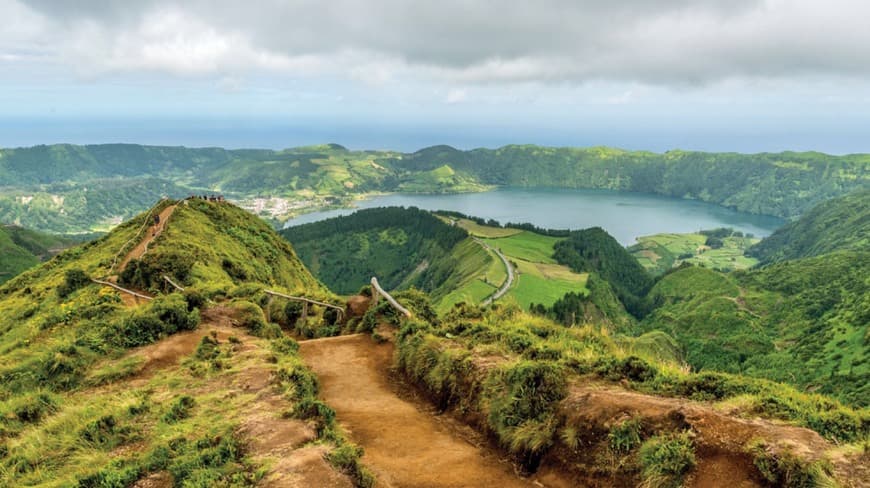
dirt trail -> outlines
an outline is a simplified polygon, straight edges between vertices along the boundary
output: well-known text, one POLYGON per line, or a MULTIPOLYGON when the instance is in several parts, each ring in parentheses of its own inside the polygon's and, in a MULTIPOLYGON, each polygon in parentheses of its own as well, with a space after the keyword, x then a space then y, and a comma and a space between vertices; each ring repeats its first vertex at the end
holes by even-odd
POLYGON ((117 267, 118 273, 122 272, 130 261, 134 259, 139 259, 144 255, 147 250, 149 245, 162 233, 168 220, 178 205, 170 205, 161 211, 159 215, 159 223, 151 225, 145 232, 142 240, 128 253, 117 267))
POLYGON ((516 474, 512 464, 487 448, 471 429, 445 416, 434 416, 426 402, 410 399, 410 392, 403 392, 401 383, 389 381, 393 345, 388 343, 377 345, 368 335, 354 335, 301 342, 300 354, 320 379, 321 397, 336 410, 338 419, 353 440, 366 450, 362 461, 375 472, 380 487, 457 487, 492 486, 502 488, 544 486, 516 474))
MULTIPOLYGON (((204 384, 188 390, 193 396, 204 392, 224 392, 227 398, 253 394, 250 400, 238 412, 239 432, 247 441, 246 453, 258 464, 266 466, 267 470, 259 485, 266 488, 295 487, 352 488, 353 484, 349 477, 329 465, 325 458, 328 446, 313 442, 317 439, 314 426, 308 421, 283 418, 282 413, 288 410, 292 405, 275 386, 269 360, 271 353, 260 340, 233 326, 232 309, 217 306, 203 310, 203 322, 196 330, 173 335, 156 343, 135 349, 129 355, 142 357, 144 362, 136 374, 124 382, 92 389, 92 393, 109 391, 113 388, 147 385, 151 378, 162 373, 168 373, 180 367, 183 360, 193 354, 203 336, 215 334, 220 342, 226 343, 230 335, 239 339, 233 354, 233 362, 244 365, 238 371, 216 376, 204 384)), ((164 470, 138 481, 133 488, 167 488, 173 486, 172 476, 164 470)))

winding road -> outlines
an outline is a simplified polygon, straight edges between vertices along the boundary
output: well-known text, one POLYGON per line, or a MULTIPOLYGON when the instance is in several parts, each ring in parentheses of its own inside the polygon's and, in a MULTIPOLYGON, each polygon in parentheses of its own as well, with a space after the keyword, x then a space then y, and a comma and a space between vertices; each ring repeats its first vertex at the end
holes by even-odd
POLYGON ((494 301, 499 299, 506 294, 515 279, 515 275, 513 267, 505 256, 497 249, 489 245, 474 236, 473 240, 485 248, 495 253, 502 261, 507 272, 507 278, 500 288, 488 298, 481 302, 481 306, 488 306, 494 301))

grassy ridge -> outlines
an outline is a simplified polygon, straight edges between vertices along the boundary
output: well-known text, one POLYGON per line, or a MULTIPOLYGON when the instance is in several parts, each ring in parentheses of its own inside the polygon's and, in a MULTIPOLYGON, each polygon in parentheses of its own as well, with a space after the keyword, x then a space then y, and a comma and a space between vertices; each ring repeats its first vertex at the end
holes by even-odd
MULTIPOLYGON (((350 474, 359 486, 371 486, 372 478, 357 461, 361 452, 347 441, 334 422, 334 412, 316 400, 316 381, 296 354, 297 345, 290 339, 262 340, 251 337, 277 338, 283 335, 277 325, 266 323, 262 304, 276 321, 286 322, 296 308, 268 302, 259 290, 266 286, 322 298, 329 294, 304 268, 289 245, 266 224, 233 205, 196 201, 180 204, 143 259, 131 261, 121 280, 158 295, 144 305, 126 304, 116 290, 91 283, 89 278, 109 275, 119 251, 141 238, 140 229, 151 223, 150 215, 141 215, 98 240, 71 249, 0 287, 0 482, 4 486, 127 486, 151 474, 179 486, 255 486, 267 473, 272 460, 249 456, 243 430, 262 395, 246 388, 245 374, 275 379, 278 400, 287 404, 286 418, 299 418, 318 426, 316 436, 334 469, 350 474), (158 374, 147 375, 148 354, 127 349, 160 341, 176 333, 198 328, 206 300, 227 301, 222 313, 223 321, 240 325, 239 338, 202 334, 205 338, 175 366, 164 364, 158 374), (188 288, 182 293, 164 289, 162 274, 170 274, 188 288), (138 375, 143 381, 133 386, 126 380, 138 375)), ((178 202, 162 201, 155 211, 178 202)), ((320 319, 310 316, 306 326, 320 319)))
MULTIPOLYGON (((618 384, 642 392, 686 397, 701 401, 730 402, 733 414, 774 418, 813 428, 828 438, 857 443, 870 434, 870 411, 851 409, 820 395, 803 393, 777 383, 721 373, 690 374, 678 368, 678 357, 662 355, 663 347, 656 347, 656 355, 647 354, 650 343, 668 343, 676 354, 673 342, 656 333, 636 339, 625 337, 612 338, 593 327, 566 328, 522 312, 516 307, 495 307, 485 312, 460 307, 445 315, 439 324, 411 320, 398 331, 397 366, 407 377, 425 389, 440 409, 453 409, 495 438, 526 470, 535 470, 543 459, 593 479, 627 486, 641 483, 674 486, 694 467, 696 443, 714 443, 720 440, 699 438, 686 423, 670 422, 653 414, 639 413, 627 419, 624 411, 595 410, 589 398, 618 384)), ((816 466, 797 461, 792 468, 815 473, 816 466)), ((825 469, 809 476, 818 483, 830 479, 825 469)), ((770 472, 780 477, 785 467, 772 467, 770 472)))
POLYGON ((414 208, 392 207, 362 210, 351 215, 286 229, 281 234, 293 243, 305 264, 332 290, 345 294, 355 293, 375 276, 385 288, 391 290, 415 287, 427 291, 437 300, 443 300, 450 305, 463 297, 477 297, 491 284, 500 284, 501 280, 491 276, 489 271, 497 264, 492 256, 471 240, 463 229, 449 224, 427 212, 414 208))

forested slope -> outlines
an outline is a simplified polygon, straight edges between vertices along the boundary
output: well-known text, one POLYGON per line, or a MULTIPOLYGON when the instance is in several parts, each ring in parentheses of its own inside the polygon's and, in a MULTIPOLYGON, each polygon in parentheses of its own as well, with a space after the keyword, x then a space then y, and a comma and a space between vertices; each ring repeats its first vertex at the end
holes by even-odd
POLYGON ((470 241, 467 233, 459 227, 450 225, 428 212, 413 208, 390 207, 362 210, 350 215, 285 229, 280 233, 291 242, 308 268, 333 291, 344 294, 352 294, 368 283, 374 275, 386 289, 404 289, 412 286, 431 293, 436 301, 484 269, 492 258, 479 246, 470 241))
POLYGON ((827 201, 814 208, 797 221, 787 224, 748 250, 747 254, 759 259, 764 263, 816 256, 838 250, 870 250, 870 188, 860 190, 845 196, 827 201))

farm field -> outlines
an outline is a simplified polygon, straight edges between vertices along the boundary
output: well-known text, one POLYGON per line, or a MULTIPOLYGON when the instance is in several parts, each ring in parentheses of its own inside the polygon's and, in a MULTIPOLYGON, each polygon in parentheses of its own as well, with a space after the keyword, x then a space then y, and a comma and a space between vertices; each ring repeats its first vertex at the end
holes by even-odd
MULTIPOLYGON (((458 225, 474 236, 484 238, 499 238, 511 236, 522 233, 523 231, 519 229, 494 227, 481 225, 471 220, 465 219, 455 219, 458 225)), ((450 222, 451 218, 441 217, 443 221, 450 222)))
POLYGON ((636 258, 645 269, 654 274, 660 274, 685 262, 709 268, 727 271, 750 268, 758 263, 757 259, 743 255, 746 250, 761 239, 746 237, 726 237, 722 239, 722 247, 715 250, 704 244, 708 237, 700 233, 683 234, 663 233, 638 238, 638 243, 628 248, 629 252, 636 258))
MULTIPOLYGON (((499 231, 516 231, 512 234, 497 238, 493 237, 481 239, 488 245, 498 249, 514 264, 517 272, 517 279, 506 295, 506 299, 513 299, 524 308, 528 309, 532 303, 549 306, 570 291, 577 292, 584 292, 588 274, 574 272, 564 265, 557 264, 553 258, 554 246, 561 238, 546 236, 528 231, 517 231, 517 229, 502 229, 478 225, 480 233, 492 235, 499 231)), ((501 265, 500 261, 496 259, 496 264, 501 265)))

